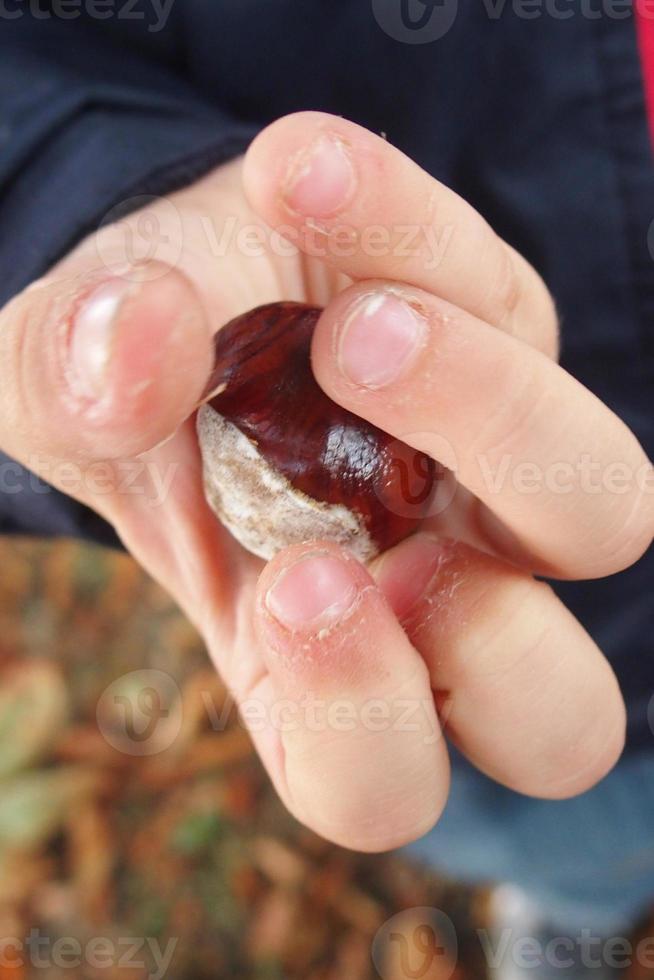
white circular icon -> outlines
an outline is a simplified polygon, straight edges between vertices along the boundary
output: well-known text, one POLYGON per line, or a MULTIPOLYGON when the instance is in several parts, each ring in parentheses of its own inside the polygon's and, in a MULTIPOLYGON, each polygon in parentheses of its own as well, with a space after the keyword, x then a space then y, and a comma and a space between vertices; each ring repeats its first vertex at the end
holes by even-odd
POLYGON ((96 715, 99 728, 106 741, 121 753, 134 756, 150 756, 164 751, 170 747, 179 733, 183 716, 181 695, 178 685, 170 675, 158 669, 142 669, 125 674, 109 685, 98 700, 96 715))
POLYGON ((387 448, 388 465, 381 470, 374 480, 374 490, 381 503, 393 514, 410 519, 421 520, 443 514, 454 500, 456 494, 458 462, 453 446, 445 437, 433 432, 412 432, 397 440, 392 441, 387 448), (429 457, 411 448, 415 446, 429 446, 429 457))
POLYGON ((122 201, 105 214, 95 234, 95 247, 100 260, 111 273, 130 281, 152 281, 164 276, 170 268, 178 264, 182 251, 184 230, 181 215, 170 199, 147 195, 142 195, 122 201))
POLYGON ((372 959, 381 980, 429 980, 436 975, 441 980, 448 980, 456 970, 458 954, 458 941, 454 924, 446 914, 438 909, 429 907, 416 907, 399 912, 383 924, 374 937, 371 950, 372 959))
POLYGON ((458 0, 372 0, 373 13, 378 24, 387 35, 400 42, 413 45, 431 43, 444 37, 452 27, 458 13, 458 0))

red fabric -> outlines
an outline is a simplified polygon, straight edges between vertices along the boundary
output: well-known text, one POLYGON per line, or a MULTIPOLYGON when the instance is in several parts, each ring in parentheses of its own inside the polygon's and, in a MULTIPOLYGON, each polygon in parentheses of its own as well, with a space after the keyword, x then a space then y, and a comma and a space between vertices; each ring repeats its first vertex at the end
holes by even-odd
POLYGON ((635 7, 644 80, 646 99, 651 136, 654 144, 654 4, 645 0, 636 0, 635 7))

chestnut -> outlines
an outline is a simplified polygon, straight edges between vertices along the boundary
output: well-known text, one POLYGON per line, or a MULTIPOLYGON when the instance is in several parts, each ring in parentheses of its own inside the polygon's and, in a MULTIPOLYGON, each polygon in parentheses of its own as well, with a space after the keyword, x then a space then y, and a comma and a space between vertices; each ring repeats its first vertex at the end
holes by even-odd
POLYGON ((202 456, 205 494, 212 509, 243 546, 256 555, 268 560, 282 547, 313 539, 330 539, 345 545, 363 562, 408 536, 427 512, 436 480, 436 463, 333 402, 316 383, 310 364, 311 339, 321 308, 293 302, 279 302, 262 306, 232 320, 215 337, 215 366, 206 391, 208 399, 198 410, 197 428, 202 456))

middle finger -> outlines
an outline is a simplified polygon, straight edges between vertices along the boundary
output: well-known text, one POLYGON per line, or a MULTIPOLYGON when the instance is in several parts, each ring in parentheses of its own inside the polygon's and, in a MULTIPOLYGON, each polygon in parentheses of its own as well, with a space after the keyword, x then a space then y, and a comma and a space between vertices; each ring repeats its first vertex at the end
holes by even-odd
MULTIPOLYGON (((320 385, 337 403, 438 460, 444 440, 452 449, 457 479, 482 502, 516 539, 531 569, 555 576, 589 578, 614 572, 634 562, 649 545, 651 529, 643 503, 648 460, 633 434, 600 400, 541 352, 423 290, 375 281, 358 283, 339 295, 326 309, 317 325, 313 345, 313 367, 320 385)), ((493 540, 493 524, 488 521, 488 536, 493 540)), ((452 468, 450 459, 439 460, 452 468)))

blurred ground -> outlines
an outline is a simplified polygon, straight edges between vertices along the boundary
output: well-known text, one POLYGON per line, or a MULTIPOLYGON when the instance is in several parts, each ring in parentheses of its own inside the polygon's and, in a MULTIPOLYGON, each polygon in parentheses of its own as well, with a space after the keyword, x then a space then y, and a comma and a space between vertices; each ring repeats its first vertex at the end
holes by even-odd
MULTIPOLYGON (((371 962, 371 942, 382 923, 403 909, 434 906, 445 911, 456 927, 460 955, 454 963, 446 944, 417 967, 398 968, 388 959, 380 964, 384 979, 481 980, 485 975, 474 928, 484 917, 485 897, 441 880, 395 856, 358 856, 326 844, 288 818, 272 792, 199 639, 168 597, 124 555, 67 541, 0 540, 0 980, 40 977, 44 980, 143 980, 148 976, 190 980, 233 978, 252 980, 363 980, 378 976, 371 962)), ((399 929, 413 930, 410 916, 399 929)), ((423 931, 411 940, 422 944, 423 931)))
MULTIPOLYGON (((126 555, 69 541, 0 540, 0 980, 369 980, 486 980, 485 961, 477 930, 488 928, 488 895, 446 881, 396 855, 360 856, 327 844, 292 821, 271 790, 226 691, 210 665, 201 640, 168 597, 126 555)), ((626 980, 649 980, 654 972, 636 965, 621 974, 626 980)), ((654 935, 654 918, 643 923, 631 942, 654 935)))

